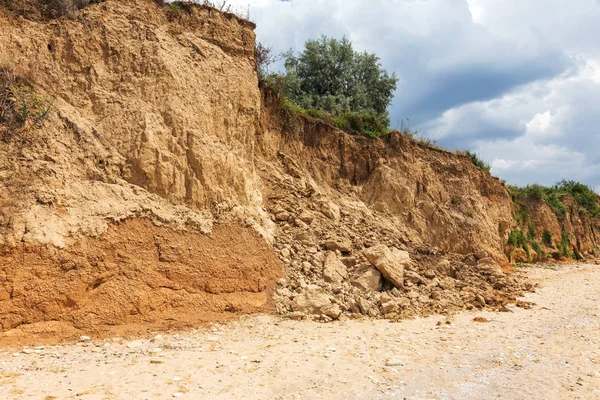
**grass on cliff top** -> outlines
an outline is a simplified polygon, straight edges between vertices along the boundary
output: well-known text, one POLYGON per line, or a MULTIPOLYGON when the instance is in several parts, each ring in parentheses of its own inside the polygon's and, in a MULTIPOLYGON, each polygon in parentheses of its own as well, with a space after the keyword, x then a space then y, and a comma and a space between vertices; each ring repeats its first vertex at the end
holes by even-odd
POLYGON ((335 116, 325 111, 316 109, 305 109, 293 104, 289 99, 284 98, 281 105, 284 110, 284 127, 288 125, 291 114, 302 115, 311 119, 320 121, 344 131, 357 134, 361 134, 373 139, 388 136, 390 131, 375 115, 367 113, 346 112, 339 115, 335 116))
POLYGON ((509 186, 512 198, 515 203, 521 203, 528 200, 543 201, 549 205, 557 216, 564 217, 567 211, 567 206, 565 202, 568 197, 572 198, 578 207, 577 211, 581 214, 587 214, 593 217, 600 217, 600 196, 593 191, 590 187, 581 183, 571 180, 562 180, 550 187, 545 187, 537 184, 529 185, 525 187, 509 186))
POLYGON ((220 1, 204 0, 196 0, 174 1, 170 2, 166 0, 153 0, 157 5, 164 7, 168 17, 171 20, 176 19, 185 13, 190 13, 190 6, 199 6, 211 8, 220 11, 220 12, 234 16, 242 20, 250 21, 250 16, 249 7, 245 12, 233 7, 227 0, 220 1))
MULTIPOLYGON (((78 11, 92 4, 102 2, 106 0, 0 0, 0 7, 4 9, 28 19, 38 21, 45 21, 67 16, 71 17, 76 16, 78 11)), ((242 11, 232 6, 230 2, 226 0, 221 1, 203 0, 171 1, 163 0, 152 0, 159 6, 164 7, 169 19, 175 19, 184 13, 190 13, 190 6, 194 5, 211 8, 219 11, 225 14, 229 14, 246 21, 250 21, 249 9, 242 11)))
POLYGON ((0 6, 4 9, 30 20, 43 21, 62 17, 63 16, 72 16, 79 10, 84 8, 90 4, 99 2, 104 0, 0 0, 0 6))
POLYGON ((481 159, 479 157, 476 153, 468 151, 466 151, 467 155, 470 157, 472 164, 479 168, 480 169, 488 172, 491 170, 491 166, 487 163, 485 162, 481 159))

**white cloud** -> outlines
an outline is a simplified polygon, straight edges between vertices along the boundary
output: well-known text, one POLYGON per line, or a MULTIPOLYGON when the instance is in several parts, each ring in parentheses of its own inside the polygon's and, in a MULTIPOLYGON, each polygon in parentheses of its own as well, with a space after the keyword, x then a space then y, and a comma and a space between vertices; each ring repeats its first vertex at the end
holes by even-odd
POLYGON ((534 182, 549 184, 564 178, 576 179, 594 185, 600 181, 600 105, 594 99, 600 99, 600 85, 588 74, 588 69, 585 64, 577 74, 558 77, 554 79, 525 86, 500 98, 482 103, 474 103, 450 110, 430 126, 434 132, 441 132, 448 141, 454 141, 479 153, 483 158, 491 161, 493 172, 514 183, 523 184, 534 182), (494 135, 480 131, 486 127, 491 130, 498 130, 494 135), (507 132, 518 132, 512 138, 507 132))
POLYGON ((467 0, 469 8, 469 10, 472 16, 472 19, 474 23, 483 23, 483 20, 485 9, 477 0, 467 0))
POLYGON ((530 122, 526 123, 527 130, 527 134, 531 134, 536 135, 534 134, 542 135, 549 130, 552 125, 553 116, 549 110, 543 113, 537 113, 530 122))

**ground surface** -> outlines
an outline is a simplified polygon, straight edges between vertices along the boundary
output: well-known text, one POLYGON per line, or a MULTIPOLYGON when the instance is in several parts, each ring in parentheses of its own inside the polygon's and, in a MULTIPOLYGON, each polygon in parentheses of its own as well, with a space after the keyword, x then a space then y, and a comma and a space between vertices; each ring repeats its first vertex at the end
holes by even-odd
POLYGON ((265 399, 478 399, 502 398, 513 399, 600 399, 600 268, 589 265, 529 269, 530 277, 541 283, 536 293, 528 294, 525 300, 537 303, 532 309, 512 307, 513 313, 466 312, 459 314, 447 325, 445 317, 433 317, 394 323, 383 321, 347 321, 328 324, 285 320, 267 316, 252 317, 224 325, 214 325, 207 330, 158 336, 152 339, 124 340, 114 339, 35 349, 35 342, 27 349, 3 349, 0 353, 0 398, 152 399, 156 398, 265 399), (474 322, 475 317, 485 318, 490 322, 474 322))

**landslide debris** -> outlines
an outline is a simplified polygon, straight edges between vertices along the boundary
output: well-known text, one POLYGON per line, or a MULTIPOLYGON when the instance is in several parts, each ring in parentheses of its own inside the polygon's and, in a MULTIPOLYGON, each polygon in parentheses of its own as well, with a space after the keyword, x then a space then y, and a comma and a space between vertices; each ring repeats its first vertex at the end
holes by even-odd
POLYGON ((315 318, 325 321, 337 319, 342 315, 397 319, 434 314, 447 314, 466 309, 487 308, 498 310, 533 288, 532 284, 513 273, 505 273, 497 262, 484 251, 465 255, 453 254, 430 246, 408 242, 395 224, 355 199, 342 197, 335 203, 305 174, 290 175, 283 166, 279 175, 268 170, 268 187, 267 206, 277 225, 274 245, 281 261, 286 266, 286 277, 279 280, 275 298, 278 312, 296 319, 315 318))

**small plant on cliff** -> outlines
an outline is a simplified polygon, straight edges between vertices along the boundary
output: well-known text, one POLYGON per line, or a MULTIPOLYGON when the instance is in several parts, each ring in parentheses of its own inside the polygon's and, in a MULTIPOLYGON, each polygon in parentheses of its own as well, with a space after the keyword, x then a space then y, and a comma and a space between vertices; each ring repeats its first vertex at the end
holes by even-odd
POLYGON ((536 238, 537 237, 537 233, 533 224, 529 222, 527 226, 528 230, 527 231, 527 238, 528 240, 532 240, 536 238))
POLYGON ((508 244, 514 247, 520 247, 526 244, 527 242, 526 238, 524 234, 521 230, 517 228, 510 233, 508 240, 508 244))
POLYGON ((542 243, 548 247, 552 247, 553 246, 552 239, 552 233, 549 231, 547 230, 543 232, 542 237, 542 243))
POLYGON ((530 215, 526 208, 525 207, 521 207, 519 211, 515 216, 515 219, 518 224, 522 226, 523 225, 529 225, 530 223, 530 215))
POLYGON ((530 249, 527 243, 523 243, 525 244, 522 244, 522 247, 525 252, 526 253, 529 258, 531 254, 530 252, 530 249))
POLYGON ((569 232, 564 232, 561 232, 561 241, 557 246, 559 251, 562 256, 567 257, 571 257, 572 255, 569 250, 570 244, 569 232))
POLYGON ((30 126, 40 126, 46 119, 50 112, 52 104, 50 100, 46 97, 37 93, 28 82, 14 74, 14 73, 9 67, 0 67, 0 124, 4 126, 3 141, 14 135, 16 131, 25 129, 30 126))
POLYGON ((469 151, 466 151, 467 155, 470 157, 472 164, 479 168, 480 169, 488 172, 491 170, 491 166, 483 161, 484 160, 481 160, 477 154, 469 151))
POLYGON ((543 256, 544 254, 539 243, 534 241, 532 243, 531 241, 531 246, 534 251, 539 255, 537 256, 543 256))
POLYGON ((551 188, 547 188, 545 192, 544 199, 546 202, 552 209, 555 214, 560 217, 564 217, 566 214, 566 208, 563 203, 562 199, 559 195, 559 193, 551 188))

